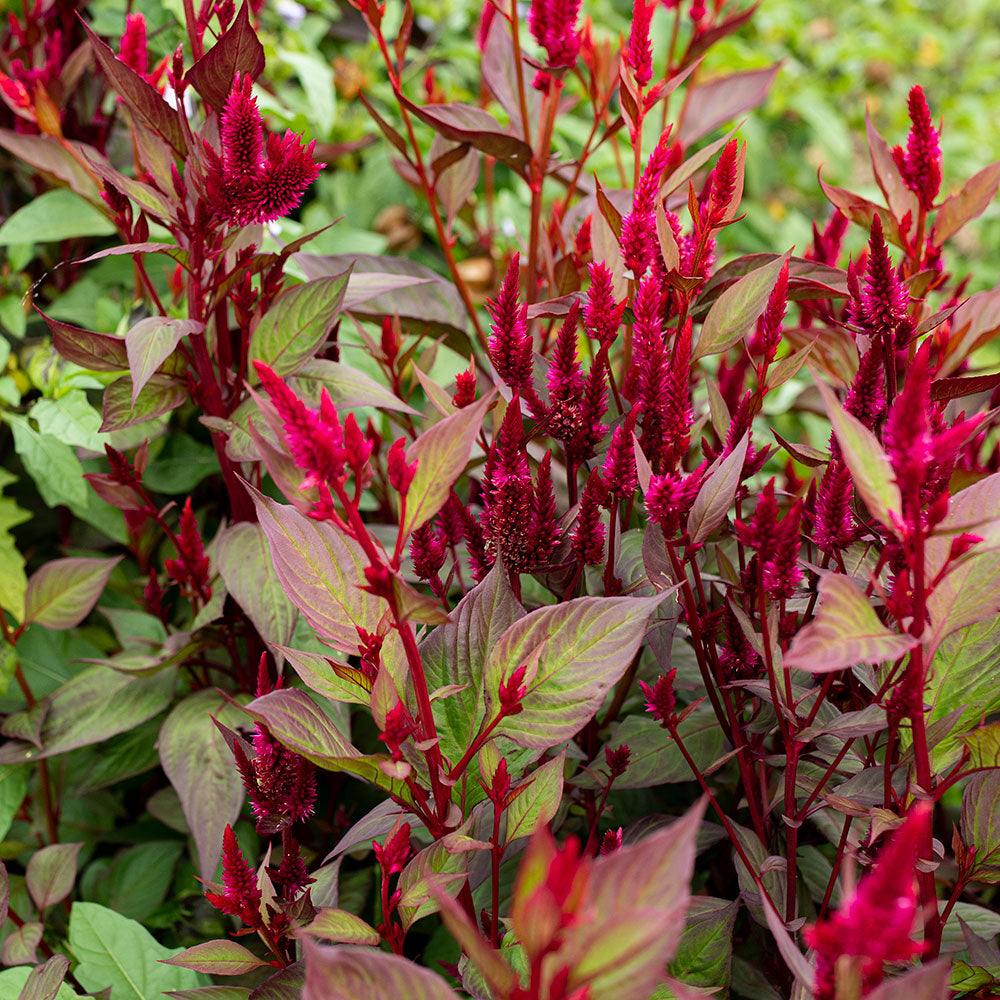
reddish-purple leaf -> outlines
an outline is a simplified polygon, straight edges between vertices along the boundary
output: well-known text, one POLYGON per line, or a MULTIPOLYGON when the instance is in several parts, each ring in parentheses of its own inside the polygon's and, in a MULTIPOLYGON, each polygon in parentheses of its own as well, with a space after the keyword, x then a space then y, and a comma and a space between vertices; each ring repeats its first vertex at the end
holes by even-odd
POLYGON ((979 216, 993 200, 1000 185, 1000 161, 996 161, 977 173, 965 184, 961 190, 945 199, 938 210, 929 238, 932 244, 940 246, 950 237, 962 229, 966 223, 979 216))
POLYGON ((170 957, 158 960, 164 964, 173 965, 207 974, 229 976, 242 975, 269 964, 235 941, 227 939, 218 939, 197 944, 170 957))
POLYGON ((942 401, 960 398, 979 393, 989 392, 1000 385, 1000 373, 975 376, 957 376, 938 379, 931 384, 931 399, 935 401, 942 401))
POLYGON ((34 852, 29 860, 26 872, 26 882, 28 891, 39 912, 67 897, 71 891, 76 878, 77 866, 77 856, 83 843, 62 843, 49 845, 34 852))
POLYGON ((50 318, 39 310, 39 313, 48 325, 52 333, 53 345, 60 355, 69 361, 83 368, 96 371, 124 371, 129 368, 125 341, 120 338, 90 331, 50 318))
POLYGON ((761 104, 766 97, 780 68, 780 63, 761 69, 742 71, 695 84, 689 90, 683 119, 678 137, 685 146, 710 133, 716 128, 761 104))
POLYGON ((433 128, 438 134, 447 139, 468 144, 496 158, 518 173, 524 172, 532 157, 531 147, 523 140, 506 131, 500 123, 487 112, 474 106, 458 103, 417 105, 401 94, 397 98, 405 108, 433 128))
POLYGON ((213 716, 231 727, 239 725, 244 718, 238 709, 214 690, 202 690, 185 698, 171 712, 161 727, 158 742, 159 757, 165 773, 176 791, 197 849, 199 875, 206 880, 214 879, 222 847, 222 838, 226 825, 236 824, 244 798, 244 789, 230 751, 213 722, 213 716))
POLYGON ((111 573, 122 557, 111 559, 85 558, 74 557, 52 561, 36 571, 28 581, 25 597, 24 624, 38 624, 50 629, 68 629, 80 623, 92 609, 102 593, 111 573))
POLYGON ((920 206, 915 195, 907 186, 893 157, 892 152, 887 143, 875 127, 866 107, 866 131, 873 171, 876 182, 886 199, 890 211, 897 220, 902 220, 909 213, 911 221, 916 220, 920 206))
POLYGON ((37 962, 36 950, 41 941, 43 933, 43 923, 35 921, 31 921, 13 929, 4 940, 0 953, 0 961, 7 966, 33 964, 37 962))
POLYGON ((377 931, 361 918, 348 911, 335 908, 320 908, 310 923, 300 929, 299 933, 338 943, 360 945, 377 946, 381 939, 377 931))
POLYGON ((458 1000, 458 996, 440 976, 402 957, 371 949, 346 946, 322 946, 305 937, 303 941, 306 969, 302 1000, 396 1000, 458 1000))
POLYGON ((919 642, 912 636, 891 631, 880 622, 864 593, 845 575, 825 572, 819 583, 820 605, 815 617, 797 633, 783 659, 784 669, 799 669, 814 673, 827 673, 863 663, 875 664, 895 660, 904 655, 919 642))
POLYGON ((216 111, 221 111, 232 91, 233 83, 237 72, 256 80, 265 67, 265 56, 263 47, 250 23, 248 5, 244 3, 232 24, 213 47, 192 66, 185 75, 185 79, 216 111))
POLYGON ((521 119, 520 91, 524 94, 529 120, 533 122, 539 121, 540 93, 531 85, 533 74, 522 54, 520 67, 521 87, 518 86, 518 73, 509 24, 505 18, 493 18, 482 54, 482 73, 484 83, 509 116, 512 128, 517 135, 524 137, 524 129, 521 119))
POLYGON ((183 383, 168 375, 156 374, 151 376, 139 394, 134 396, 131 376, 124 376, 113 382, 104 390, 101 431, 119 430, 145 422, 172 411, 189 399, 188 390, 183 383))
POLYGON ((18 159, 67 184, 72 190, 96 204, 100 204, 100 194, 93 179, 66 146, 74 147, 87 159, 100 156, 97 150, 83 144, 66 140, 60 141, 49 135, 35 135, 0 129, 0 145, 18 159))
POLYGON ((902 246, 903 242, 898 223, 893 214, 885 208, 859 195, 826 182, 819 175, 819 183, 824 193, 833 205, 852 221, 867 231, 871 228, 872 220, 877 213, 880 217, 886 239, 898 246, 902 246))
POLYGON ((53 1000, 58 994, 69 968, 69 960, 64 955, 54 954, 45 963, 32 969, 19 995, 17 1000, 53 1000))
POLYGON ((185 156, 186 144, 178 114, 146 80, 118 58, 108 45, 95 34, 87 23, 81 19, 81 23, 90 41, 93 51, 110 82, 133 115, 164 140, 178 155, 185 156))
POLYGON ((943 378, 957 370, 973 351, 993 338, 1000 328, 1000 288, 993 288, 972 295, 958 306, 951 317, 951 328, 944 352, 944 358, 938 369, 937 378, 943 378))
POLYGON ((749 435, 744 435, 738 445, 710 474, 701 487, 688 516, 687 531, 693 543, 699 543, 707 539, 724 520, 733 502, 742 477, 743 466, 749 444, 749 435))

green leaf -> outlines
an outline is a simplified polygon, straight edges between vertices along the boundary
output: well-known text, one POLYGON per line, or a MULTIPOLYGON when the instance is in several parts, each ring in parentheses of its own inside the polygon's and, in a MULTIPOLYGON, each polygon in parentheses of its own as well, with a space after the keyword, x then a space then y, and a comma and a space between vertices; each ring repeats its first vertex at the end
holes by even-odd
POLYGON ((841 406, 830 388, 818 379, 816 385, 822 397, 844 460, 851 473, 854 484, 873 517, 892 532, 896 532, 902 506, 900 494, 890 462, 874 434, 841 406))
POLYGON ((0 765, 0 840, 4 839, 24 799, 27 789, 28 774, 30 769, 28 765, 0 765))
POLYGON ((346 910, 326 907, 318 909, 314 918, 309 924, 301 928, 300 933, 339 943, 374 946, 378 945, 381 939, 377 931, 361 918, 346 910))
POLYGON ((723 291, 706 316, 699 338, 693 349, 692 360, 723 353, 735 344, 753 328, 758 318, 763 312, 784 263, 784 257, 780 257, 744 276, 723 291))
POLYGON ((961 820, 962 841, 967 845, 975 848, 973 871, 975 880, 989 884, 1000 884, 1000 771, 993 769, 973 775, 963 790, 961 820))
POLYGON ((431 518, 445 503, 455 482, 464 472, 487 409, 493 401, 494 393, 490 392, 475 403, 444 419, 419 436, 406 451, 407 463, 417 462, 417 469, 407 495, 403 532, 408 534, 431 518))
POLYGON ((505 734, 522 746, 543 750, 573 736, 595 712, 609 690, 626 670, 643 641, 647 620, 662 598, 658 596, 650 598, 580 598, 552 607, 540 608, 508 627, 491 652, 484 675, 488 717, 497 710, 499 685, 523 664, 528 665, 521 713, 504 718, 495 732, 505 734))
POLYGON ((25 623, 36 623, 50 629, 67 629, 79 624, 90 612, 103 592, 111 573, 122 557, 111 559, 87 558, 70 558, 55 560, 41 567, 29 579, 25 596, 25 623))
POLYGON ((49 844, 33 853, 26 870, 26 884, 33 901, 40 913, 49 906, 67 897, 71 891, 76 878, 77 859, 82 843, 49 844))
POLYGON ((0 245, 7 246, 14 244, 56 242, 77 237, 92 236, 107 236, 115 234, 116 229, 106 214, 67 188, 57 188, 37 196, 12 214, 0 228, 0 245))
POLYGON ((121 915, 143 922, 165 901, 172 884, 176 867, 185 847, 181 841, 155 841, 138 844, 117 854, 108 866, 101 868, 92 866, 86 870, 79 893, 90 901, 104 905, 121 915))
POLYGON ((68 680, 51 695, 41 731, 42 751, 26 741, 12 740, 0 746, 0 764, 20 763, 40 759, 101 741, 135 727, 163 710, 170 702, 176 677, 176 670, 164 670, 149 677, 139 677, 121 673, 104 666, 91 666, 68 680))
POLYGON ((255 955, 244 946, 235 941, 227 939, 220 939, 200 943, 184 950, 169 958, 161 959, 164 964, 177 966, 203 973, 217 975, 241 975, 270 964, 255 955))
POLYGON ((29 423, 25 417, 8 412, 3 414, 3 418, 10 426, 13 434, 15 451, 21 458, 26 470, 34 481, 44 502, 51 508, 63 504, 84 505, 88 488, 83 476, 83 470, 70 445, 50 436, 39 434, 29 423))
POLYGON ((302 940, 306 969, 302 1000, 389 1000, 458 1000, 458 996, 440 976, 402 957, 370 949, 318 945, 307 938, 302 940))
POLYGON ((867 598, 845 574, 824 573, 819 583, 820 607, 813 620, 797 633, 784 659, 785 669, 801 669, 813 673, 826 673, 864 663, 874 664, 899 658, 918 643, 914 637, 893 632, 881 624, 867 598))
MULTIPOLYGON (((350 273, 349 269, 339 274, 311 281, 294 287, 282 294, 262 318, 250 338, 249 353, 250 361, 262 361, 280 375, 293 373, 311 359, 327 337, 339 313, 350 273)), ((249 377, 256 382, 256 376, 251 367, 249 377)))
POLYGON ((530 836, 539 825, 546 824, 554 817, 561 803, 563 787, 563 773, 565 765, 565 750, 556 757, 535 770, 518 789, 519 793, 507 809, 506 845, 518 837, 530 836))
POLYGON ((261 526, 267 538, 275 571, 287 595, 319 634, 330 641, 337 649, 353 654, 358 650, 358 627, 375 634, 383 612, 382 601, 360 588, 364 581, 364 571, 367 561, 359 545, 328 523, 310 519, 290 506, 279 504, 250 487, 261 526))
POLYGON ((526 614, 514 596, 504 568, 498 565, 475 587, 466 594, 451 613, 449 622, 433 630, 419 647, 430 691, 456 685, 464 688, 433 702, 435 722, 442 741, 442 753, 456 764, 472 741, 485 715, 484 682, 485 666, 490 653, 506 630, 526 614))
POLYGON ((160 945, 142 925, 97 904, 79 901, 72 906, 69 924, 69 946, 78 962, 74 972, 76 979, 87 991, 96 992, 110 987, 115 1000, 156 1000, 164 991, 187 989, 201 985, 205 981, 195 972, 162 964, 159 960, 173 956, 177 953, 160 945))
POLYGON ((101 416, 90 403, 83 389, 74 389, 57 398, 42 398, 36 401, 29 411, 30 416, 36 423, 40 433, 57 439, 69 445, 82 447, 95 452, 103 452, 106 436, 99 432, 101 416))
MULTIPOLYGON (((228 986, 206 986, 188 990, 172 991, 165 991, 164 995, 171 997, 175 1000, 248 1000, 252 990, 246 987, 228 986)), ((254 992, 259 1000, 263 998, 263 986, 258 988, 254 992)), ((279 1000, 276 996, 273 1000, 279 1000)), ((280 1000, 286 1000, 282 996, 280 1000)))
POLYGON ((215 877, 225 826, 236 824, 244 799, 244 788, 230 751, 222 735, 212 721, 212 715, 233 729, 243 718, 238 709, 214 690, 203 690, 187 697, 171 711, 160 730, 159 753, 165 773, 178 794, 186 820, 194 836, 198 854, 199 872, 203 879, 211 880, 215 877))
POLYGON ((204 479, 218 472, 218 459, 212 446, 198 441, 186 434, 171 433, 161 450, 152 454, 151 461, 143 476, 144 485, 151 491, 173 495, 187 495, 204 479))
POLYGON ((335 406, 345 408, 372 406, 398 412, 417 413, 414 409, 368 375, 343 363, 324 359, 312 359, 295 373, 294 379, 300 395, 308 404, 319 407, 322 390, 326 390, 335 406))
POLYGON ((976 729, 971 732, 957 737, 970 750, 970 767, 1000 768, 1000 722, 992 722, 976 729))
POLYGON ((679 943, 677 953, 669 968, 669 975, 691 986, 727 990, 730 984, 733 947, 733 931, 739 907, 739 902, 712 898, 693 897, 688 907, 685 928, 679 943))
POLYGON ((134 409, 138 395, 151 377, 176 348, 182 338, 204 332, 204 323, 192 320, 174 319, 162 316, 152 316, 140 320, 125 334, 125 344, 132 384, 131 405, 134 409))
POLYGON ((171 377, 157 374, 150 377, 138 395, 134 394, 131 376, 124 376, 111 383, 104 391, 102 431, 120 430, 145 422, 172 411, 188 399, 187 387, 171 377))
POLYGON ((277 645, 290 643, 298 616, 297 610, 286 594, 273 565, 267 540, 261 525, 241 522, 227 528, 216 541, 215 564, 225 584, 227 591, 246 613, 265 642, 277 645))

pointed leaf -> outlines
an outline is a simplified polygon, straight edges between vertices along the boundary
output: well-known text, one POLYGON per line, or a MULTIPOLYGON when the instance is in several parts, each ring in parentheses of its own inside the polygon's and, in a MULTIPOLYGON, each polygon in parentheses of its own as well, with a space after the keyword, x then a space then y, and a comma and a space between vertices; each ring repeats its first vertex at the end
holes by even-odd
POLYGON ((685 147, 747 111, 757 107, 764 101, 780 68, 780 63, 769 67, 737 72, 692 85, 687 98, 682 123, 678 136, 685 147))
POLYGON ((417 462, 417 469, 407 496, 403 533, 408 534, 431 518, 445 503, 455 482, 464 471, 487 410, 495 397, 491 391, 475 403, 442 420, 418 437, 406 451, 407 463, 417 462))
POLYGON ((11 214, 0 228, 0 247, 15 244, 53 242, 82 237, 114 235, 116 229, 106 214, 67 188, 58 188, 39 195, 11 214))
POLYGON ((706 317, 692 355, 693 360, 725 352, 751 330, 764 310, 784 263, 784 257, 779 257, 744 276, 724 291, 712 306, 706 317))
POLYGON ((959 231, 968 222, 982 214, 993 200, 1000 185, 1000 161, 996 161, 977 173, 963 186, 961 190, 945 199, 938 210, 929 238, 931 243, 936 246, 942 246, 946 240, 959 231))
MULTIPOLYGON (((280 295, 260 321, 250 338, 249 359, 263 361, 281 376, 295 372, 314 356, 329 334, 340 312, 350 272, 349 269, 337 275, 316 279, 294 287, 280 295)), ((257 382, 251 366, 251 381, 257 382)))
POLYGON ((221 939, 201 943, 186 949, 168 958, 160 959, 162 963, 213 975, 241 975, 270 964, 266 961, 261 959, 235 940, 221 939))
POLYGON ((85 369, 96 371, 125 371, 129 366, 125 343, 123 339, 82 329, 49 317, 38 311, 49 326, 53 340, 53 345, 61 356, 85 369))
POLYGON ((34 623, 53 629, 67 629, 79 624, 90 612, 100 597, 111 573, 122 557, 111 559, 85 558, 59 559, 46 564, 33 574, 29 580, 25 597, 25 624, 34 623))
POLYGON ((61 954, 55 954, 44 963, 31 970, 17 1000, 59 1000, 67 995, 76 995, 63 983, 69 967, 69 960, 61 954))
POLYGON ((360 589, 367 560, 357 543, 338 532, 332 525, 309 518, 289 506, 281 505, 250 488, 259 520, 268 541, 274 568, 287 595, 317 632, 340 650, 353 654, 357 652, 359 627, 375 634, 384 609, 379 599, 360 589))
POLYGON ((563 787, 563 773, 565 765, 565 750, 556 757, 535 770, 529 777, 526 789, 514 798, 507 810, 506 844, 519 837, 531 836, 538 826, 546 824, 554 817, 561 803, 563 787))
POLYGON ((485 673, 487 716, 496 711, 499 685, 520 666, 529 663, 522 713, 504 718, 497 729, 522 746, 543 750, 573 736, 595 712, 609 690, 625 672, 642 643, 648 618, 662 599, 662 595, 649 598, 581 598, 535 611, 509 627, 492 650, 485 673))
POLYGON ((203 879, 214 880, 222 846, 222 838, 226 825, 236 824, 244 799, 244 789, 231 752, 213 722, 213 716, 226 725, 234 727, 243 721, 243 716, 233 705, 214 690, 202 690, 187 697, 173 709, 161 727, 158 744, 160 762, 179 798, 186 821, 194 837, 198 855, 198 872, 203 879))
POLYGON ((237 72, 256 80, 265 67, 264 49, 250 23, 248 5, 244 3, 232 24, 213 46, 186 72, 185 79, 217 111, 222 111, 232 91, 235 77, 237 72))
POLYGON ((749 434, 745 434, 734 449, 708 477, 701 487, 688 516, 687 531, 693 543, 699 543, 708 538, 723 521, 732 505, 742 478, 742 471, 749 443, 749 434))
POLYGON ((40 912, 67 897, 71 891, 76 878, 77 859, 82 843, 50 844, 34 852, 28 864, 26 875, 27 887, 33 901, 40 912))
POLYGON ((797 633, 784 659, 785 669, 800 669, 815 673, 826 673, 864 663, 875 664, 901 657, 918 643, 913 636, 894 633, 880 622, 867 598, 846 575, 826 572, 819 582, 820 606, 815 618, 797 633))
POLYGON ((142 319, 131 328, 125 336, 125 343, 132 383, 131 406, 135 407, 137 397, 150 378, 175 349, 183 337, 203 332, 204 324, 199 321, 154 316, 142 319))
POLYGON ((320 908, 310 923, 300 929, 298 933, 312 936, 339 943, 360 945, 377 946, 381 939, 377 931, 361 918, 345 910, 333 908, 320 908))
POLYGON ((864 500, 872 516, 891 531, 896 532, 896 523, 902 508, 901 498, 890 462, 874 434, 844 409, 828 386, 818 380, 816 384, 822 397, 845 462, 850 470, 856 489, 864 500))
POLYGON ((184 384, 169 376, 161 374, 153 374, 138 395, 134 396, 131 376, 124 376, 111 383, 104 391, 102 411, 103 419, 100 430, 105 431, 121 430, 142 423, 171 412, 190 398, 184 384))

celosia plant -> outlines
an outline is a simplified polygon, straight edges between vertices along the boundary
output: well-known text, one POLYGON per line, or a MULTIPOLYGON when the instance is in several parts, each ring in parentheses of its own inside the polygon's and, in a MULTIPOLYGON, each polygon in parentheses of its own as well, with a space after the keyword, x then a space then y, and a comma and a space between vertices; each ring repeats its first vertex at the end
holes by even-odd
MULTIPOLYGON (((707 77, 700 59, 753 13, 726 3, 634 4, 628 38, 607 39, 573 0, 536 0, 523 27, 515 4, 483 7, 478 104, 452 100, 431 73, 418 100, 413 7, 355 2, 389 86, 360 96, 422 204, 441 273, 400 258, 310 253, 311 232, 285 244, 277 238, 335 155, 294 131, 272 131, 264 52, 248 6, 184 4, 184 45, 157 61, 142 14, 130 14, 112 48, 85 25, 87 50, 111 92, 92 145, 68 138, 72 103, 57 87, 62 36, 39 44, 16 18, 0 83, 16 126, 0 142, 51 181, 66 185, 121 237, 78 263, 127 257, 136 300, 118 335, 71 324, 37 303, 75 392, 101 394, 101 427, 86 439, 86 490, 53 558, 3 596, 4 669, 22 699, 5 714, 0 762, 24 839, 12 852, 4 964, 41 962, 22 996, 166 990, 179 997, 634 1000, 724 991, 748 998, 984 994, 1000 981, 993 896, 1000 808, 995 632, 1000 605, 1000 376, 992 368, 997 289, 970 294, 951 268, 950 242, 997 194, 997 163, 963 184, 950 175, 924 91, 910 91, 911 134, 893 148, 870 124, 868 138, 878 202, 819 180, 833 207, 809 246, 722 260, 720 233, 741 223, 747 146, 719 128, 765 98, 772 70, 707 77), (145 912, 170 949, 115 909, 114 860, 86 856, 74 901, 81 808, 66 803, 81 771, 94 791, 121 782, 152 823, 191 838, 183 911, 145 912), (34 664, 41 637, 84 624, 84 667, 55 683, 34 664), (163 489, 170 430, 200 434, 204 479, 163 489), (525 198, 527 229, 504 237, 496 223, 498 177, 525 198), (487 253, 498 277, 484 294, 470 281, 469 259, 487 253), (664 52, 651 42, 662 17, 672 39, 664 52)), ((46 410, 3 412, 25 466, 46 410)))

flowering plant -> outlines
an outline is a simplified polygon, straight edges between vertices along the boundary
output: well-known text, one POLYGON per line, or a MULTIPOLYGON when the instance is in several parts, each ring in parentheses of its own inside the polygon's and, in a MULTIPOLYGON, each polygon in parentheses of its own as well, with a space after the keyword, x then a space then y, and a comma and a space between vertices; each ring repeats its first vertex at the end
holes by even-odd
POLYGON ((992 898, 999 790, 995 631, 999 609, 1000 377, 987 363, 997 330, 996 289, 973 293, 949 271, 949 242, 987 207, 1000 183, 997 163, 961 184, 949 176, 923 89, 909 92, 910 135, 893 147, 868 123, 877 200, 819 181, 832 207, 808 247, 718 260, 720 236, 741 224, 747 145, 717 130, 764 99, 777 67, 707 77, 702 57, 754 13, 730 3, 635 3, 628 40, 604 39, 573 1, 534 0, 523 32, 515 5, 484 4, 478 35, 480 83, 476 104, 449 100, 430 71, 417 101, 410 67, 422 57, 413 7, 358 0, 352 9, 378 54, 392 103, 358 94, 422 205, 438 271, 401 257, 311 252, 320 230, 282 243, 279 221, 297 210, 339 150, 268 128, 266 58, 250 5, 184 3, 183 43, 157 61, 141 14, 129 15, 116 51, 83 21, 68 21, 100 79, 102 142, 85 142, 50 41, 0 79, 13 121, 0 143, 69 203, 118 236, 70 266, 126 259, 133 298, 118 332, 94 330, 35 303, 55 348, 47 390, 0 413, 22 467, 48 505, 72 511, 57 539, 2 578, 3 673, 19 689, 0 726, 1 814, 22 839, 6 871, 4 964, 38 963, 24 990, 200 997, 491 997, 503 1000, 634 1000, 727 991, 749 998, 976 994, 1000 978, 992 898), (119 856, 107 830, 96 853, 73 787, 122 790, 146 840, 119 856), (505 238, 495 225, 497 178, 524 194, 527 229, 505 238), (160 872, 171 855, 161 896, 146 910, 121 888, 143 863, 160 872), (484 298, 469 276, 477 255, 498 271, 484 298), (64 676, 38 662, 66 634, 64 676), (672 25, 665 53, 650 42, 657 18, 672 25), (580 112, 589 126, 579 143, 564 125, 580 112))

